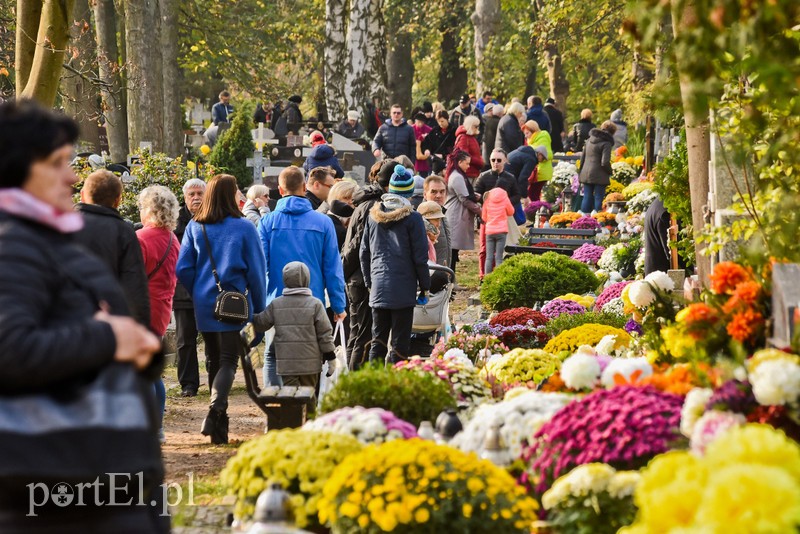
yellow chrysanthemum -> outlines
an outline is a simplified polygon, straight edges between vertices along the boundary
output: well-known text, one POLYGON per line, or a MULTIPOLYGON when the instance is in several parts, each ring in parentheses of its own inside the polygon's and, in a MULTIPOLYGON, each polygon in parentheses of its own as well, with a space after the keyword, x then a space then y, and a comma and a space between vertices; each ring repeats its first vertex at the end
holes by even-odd
POLYGON ((707 475, 704 465, 696 458, 687 452, 677 451, 656 456, 642 473, 642 477, 636 490, 634 500, 639 509, 637 522, 654 532, 668 532, 672 529, 692 525, 699 502, 702 496, 707 475))
POLYGON ((732 428, 716 439, 706 448, 705 460, 710 469, 717 469, 737 463, 756 464, 767 466, 774 466, 782 469, 795 479, 796 483, 800 486, 800 446, 786 436, 783 432, 768 425, 756 424, 750 424, 732 428))
POLYGON ((574 352, 582 345, 586 345, 595 346, 605 335, 612 335, 616 336, 614 345, 614 349, 628 346, 631 340, 630 335, 622 329, 600 324, 589 323, 562 332, 557 336, 551 339, 544 348, 544 351, 555 354, 565 351, 574 352))

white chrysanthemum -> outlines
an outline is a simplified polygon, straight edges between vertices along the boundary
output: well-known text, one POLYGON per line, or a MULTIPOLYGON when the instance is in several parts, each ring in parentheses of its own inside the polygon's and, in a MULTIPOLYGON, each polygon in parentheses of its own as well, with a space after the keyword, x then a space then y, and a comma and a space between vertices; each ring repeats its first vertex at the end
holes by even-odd
POLYGON ((615 499, 622 499, 632 495, 641 479, 641 474, 637 471, 619 471, 610 480, 606 489, 610 496, 615 499))
POLYGON ((598 494, 606 490, 616 471, 609 465, 602 463, 591 463, 578 466, 565 475, 556 480, 552 486, 542 497, 542 504, 545 509, 550 509, 571 497, 584 497, 598 494))
POLYGON ((649 284, 644 281, 636 281, 631 283, 628 290, 628 295, 629 299, 633 305, 639 308, 646 308, 655 301, 655 294, 649 284))
POLYGON ((594 351, 598 354, 607 355, 611 355, 615 352, 616 335, 611 334, 605 336, 599 341, 595 347, 594 351))
POLYGON ((727 411, 710 410, 702 415, 694 427, 690 440, 691 449, 694 454, 701 456, 705 453, 707 446, 730 428, 742 425, 746 423, 746 419, 744 415, 727 411))
POLYGON ((459 348, 451 348, 443 354, 443 359, 453 361, 462 365, 469 369, 474 368, 474 366, 472 362, 463 350, 459 348))
POLYGON ((769 360, 761 362, 749 376, 750 381, 754 395, 759 404, 767 406, 778 405, 783 405, 794 402, 800 398, 800 366, 791 361, 785 360, 769 360))
POLYGON ((659 290, 667 292, 674 290, 674 282, 665 272, 661 271, 654 271, 645 277, 644 280, 650 283, 659 290))
POLYGON ((617 297, 608 301, 602 308, 603 313, 611 314, 619 316, 624 316, 624 304, 623 300, 619 297, 617 297))
POLYGON ((599 362, 594 356, 583 353, 576 353, 565 360, 561 367, 561 376, 568 388, 575 389, 590 389, 594 387, 597 381, 601 371, 599 362))
POLYGON ((639 379, 652 375, 653 372, 651 364, 643 356, 638 358, 613 358, 603 371, 601 378, 601 383, 607 388, 612 388, 615 384, 615 376, 619 375, 629 382, 633 374, 637 371, 641 371, 639 379))
POLYGON ((693 388, 686 396, 681 412, 680 432, 687 437, 691 437, 694 428, 697 422, 705 411, 705 407, 713 394, 713 390, 709 388, 693 388))

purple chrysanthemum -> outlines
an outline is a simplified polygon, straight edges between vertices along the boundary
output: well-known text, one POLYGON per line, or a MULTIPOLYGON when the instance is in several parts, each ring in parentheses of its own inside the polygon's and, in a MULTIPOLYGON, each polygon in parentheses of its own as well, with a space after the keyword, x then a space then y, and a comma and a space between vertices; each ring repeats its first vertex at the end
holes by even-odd
MULTIPOLYGON (((601 246, 588 243, 586 243, 574 251, 571 257, 575 260, 591 265, 595 265, 599 260, 605 248, 601 246)), ((575 228, 574 223, 572 228, 575 228)))
POLYGON ((706 410, 714 410, 729 411, 744 414, 749 414, 758 404, 753 394, 750 382, 733 379, 724 383, 716 389, 706 405, 706 410))
POLYGON ((571 229, 596 230, 600 230, 601 226, 599 222, 591 216, 585 215, 572 222, 570 226, 571 229))
POLYGON ((581 314, 587 311, 585 307, 577 302, 565 299, 553 299, 542 307, 541 312, 550 319, 553 319, 565 313, 571 315, 581 314))
POLYGON ((642 325, 632 319, 629 319, 624 326, 624 330, 630 334, 642 335, 643 332, 642 325))

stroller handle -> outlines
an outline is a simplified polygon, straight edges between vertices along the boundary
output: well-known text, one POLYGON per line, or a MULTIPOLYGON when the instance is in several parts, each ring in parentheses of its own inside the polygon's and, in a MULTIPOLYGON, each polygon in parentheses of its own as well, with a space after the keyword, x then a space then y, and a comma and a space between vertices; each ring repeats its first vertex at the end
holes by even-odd
POLYGON ((448 275, 451 283, 455 283, 455 272, 451 269, 445 266, 440 265, 436 264, 429 264, 428 266, 429 270, 443 272, 448 275))

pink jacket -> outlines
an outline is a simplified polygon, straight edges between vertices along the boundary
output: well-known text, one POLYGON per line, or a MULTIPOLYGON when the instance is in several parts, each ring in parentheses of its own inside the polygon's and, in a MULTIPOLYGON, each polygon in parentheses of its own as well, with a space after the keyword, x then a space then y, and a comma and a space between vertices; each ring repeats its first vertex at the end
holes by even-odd
POLYGON ((485 194, 481 215, 485 225, 485 234, 489 235, 493 234, 508 233, 509 229, 508 224, 508 217, 514 215, 514 208, 510 202, 507 192, 500 187, 496 187, 485 194))

